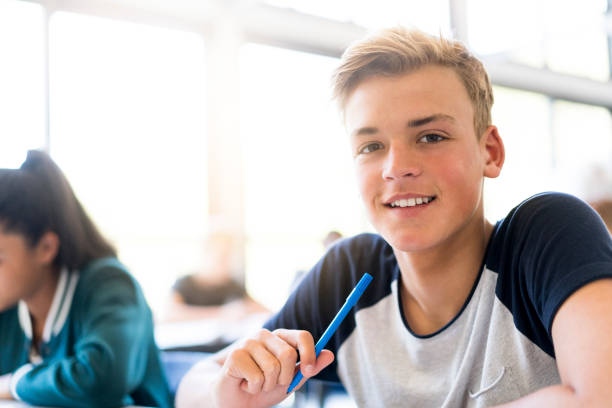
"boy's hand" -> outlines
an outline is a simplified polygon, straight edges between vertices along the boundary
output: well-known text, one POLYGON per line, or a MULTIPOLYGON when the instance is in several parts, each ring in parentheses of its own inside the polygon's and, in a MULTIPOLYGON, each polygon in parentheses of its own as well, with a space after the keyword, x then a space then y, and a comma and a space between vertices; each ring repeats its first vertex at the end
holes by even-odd
POLYGON ((299 389, 307 379, 317 374, 334 360, 334 354, 328 350, 323 350, 315 361, 315 345, 312 335, 306 331, 278 329, 273 332, 263 329, 258 332, 255 336, 244 341, 241 345, 230 352, 225 359, 220 375, 217 380, 214 389, 215 403, 217 407, 232 408, 232 407, 251 408, 269 407, 278 403, 288 397, 287 390, 298 369, 302 371, 304 378, 295 389, 299 389), (296 367, 299 352, 300 365, 296 367))
POLYGON ((0 399, 13 399, 10 389, 11 374, 7 374, 5 375, 1 375, 0 378, 0 399))

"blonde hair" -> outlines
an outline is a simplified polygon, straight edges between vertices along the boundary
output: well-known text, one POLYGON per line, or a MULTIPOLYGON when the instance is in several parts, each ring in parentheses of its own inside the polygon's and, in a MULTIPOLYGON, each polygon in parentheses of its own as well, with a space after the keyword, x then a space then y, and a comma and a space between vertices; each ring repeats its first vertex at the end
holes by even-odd
POLYGON ((340 109, 344 111, 348 98, 354 89, 365 79, 375 76, 393 76, 409 73, 427 65, 437 65, 451 68, 459 75, 467 91, 474 109, 474 128, 479 138, 491 123, 491 108, 493 104, 493 94, 488 76, 481 62, 469 52, 467 48, 460 42, 433 36, 420 31, 398 27, 381 31, 378 33, 353 44, 344 52, 340 64, 332 76, 333 96, 338 102, 340 109))

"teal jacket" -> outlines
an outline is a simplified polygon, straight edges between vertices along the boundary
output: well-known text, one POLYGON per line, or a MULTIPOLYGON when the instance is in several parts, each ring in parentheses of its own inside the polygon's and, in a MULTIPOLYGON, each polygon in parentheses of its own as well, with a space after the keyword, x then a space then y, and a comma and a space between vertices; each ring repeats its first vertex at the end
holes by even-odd
POLYGON ((80 271, 62 271, 44 329, 39 355, 31 355, 31 322, 26 304, 22 302, 10 309, 0 313, 0 374, 12 373, 11 392, 15 398, 30 404, 69 407, 114 407, 134 404, 161 407, 172 407, 171 397, 154 340, 152 315, 138 284, 119 261, 112 257, 93 261, 80 271))

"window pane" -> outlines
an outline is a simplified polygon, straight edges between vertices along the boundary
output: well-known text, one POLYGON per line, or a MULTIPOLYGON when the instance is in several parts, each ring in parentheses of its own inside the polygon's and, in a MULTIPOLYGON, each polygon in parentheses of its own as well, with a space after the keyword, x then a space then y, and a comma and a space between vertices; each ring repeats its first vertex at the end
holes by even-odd
POLYGON ((298 269, 310 269, 323 253, 322 239, 329 230, 335 229, 350 235, 367 229, 352 170, 352 161, 346 136, 337 112, 330 99, 330 75, 338 60, 288 50, 249 44, 241 48, 241 130, 244 147, 246 198, 247 262, 246 280, 248 291, 271 307, 279 307, 286 298, 291 283, 298 269))
POLYGON ((612 187, 601 185, 594 189, 591 182, 593 171, 606 171, 612 162, 612 117, 607 109, 562 101, 552 101, 545 96, 501 87, 495 87, 495 104, 493 108, 493 122, 498 128, 506 148, 506 159, 500 178, 486 180, 485 207, 487 217, 491 220, 496 220, 506 215, 508 211, 524 199, 533 194, 545 191, 555 190, 569 192, 587 200, 597 195, 594 191, 611 191, 612 187))
POLYGON ((450 17, 448 0, 432 0, 424 2, 388 0, 380 0, 375 3, 369 2, 357 2, 350 0, 337 0, 333 1, 321 0, 266 0, 265 3, 281 7, 289 7, 304 13, 357 24, 370 29, 378 29, 401 25, 417 27, 432 34, 450 33, 450 17))
POLYGON ((28 149, 44 147, 45 139, 44 45, 43 20, 43 11, 40 5, 21 1, 5 0, 0 2, 0 144, 0 167, 18 167, 24 160, 28 149))
MULTIPOLYGON (((608 109, 563 101, 556 101, 553 105, 553 128, 556 136, 554 145, 559 189, 561 189, 580 196, 584 199, 594 199, 598 192, 593 188, 588 186, 590 177, 589 173, 595 168, 599 166, 605 169, 612 163, 612 118, 608 109)), ((610 191, 612 186, 600 185, 599 191, 610 191)))
POLYGON ((57 13, 51 19, 51 153, 65 171, 85 206, 101 228, 118 246, 121 258, 130 268, 142 284, 152 306, 159 307, 177 274, 189 272, 200 260, 207 213, 205 136, 204 131, 204 47, 202 38, 194 34, 68 13, 57 13))
POLYGON ((506 150, 506 159, 500 176, 495 179, 486 179, 485 195, 485 212, 489 221, 495 221, 503 217, 515 206, 527 197, 545 190, 550 190, 553 162, 552 139, 549 124, 549 101, 547 97, 532 93, 499 87, 494 87, 495 102, 492 113, 493 124, 497 126, 506 150))
POLYGON ((545 40, 546 62, 548 66, 552 70, 574 75, 583 76, 598 80, 608 81, 610 72, 608 53, 607 35, 604 22, 604 13, 607 7, 606 0, 593 0, 577 2, 563 2, 547 0, 547 10, 550 16, 546 21, 546 33, 545 40))
POLYGON ((605 81, 609 79, 609 66, 604 15, 607 5, 605 0, 586 0, 578 2, 562 2, 550 0, 535 2, 524 0, 507 1, 469 0, 467 4, 469 36, 470 47, 480 54, 493 54, 502 55, 512 60, 538 67, 547 67, 555 71, 605 81))

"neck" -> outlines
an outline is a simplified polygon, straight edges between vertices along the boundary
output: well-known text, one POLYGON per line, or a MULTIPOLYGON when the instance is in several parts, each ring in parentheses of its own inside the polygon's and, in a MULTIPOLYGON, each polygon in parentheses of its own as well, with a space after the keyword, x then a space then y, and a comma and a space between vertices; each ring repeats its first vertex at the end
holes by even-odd
POLYGON ((420 335, 431 334, 442 328, 454 318, 463 306, 480 272, 480 268, 488 240, 494 227, 482 217, 482 221, 468 226, 456 236, 450 238, 443 244, 431 250, 415 253, 395 251, 401 273, 401 295, 404 315, 412 331, 420 335))
POLYGON ((59 277, 59 270, 54 267, 50 266, 40 274, 41 281, 36 290, 31 295, 24 299, 25 303, 27 304, 32 322, 33 338, 36 344, 40 341, 46 320, 56 289, 59 277))

